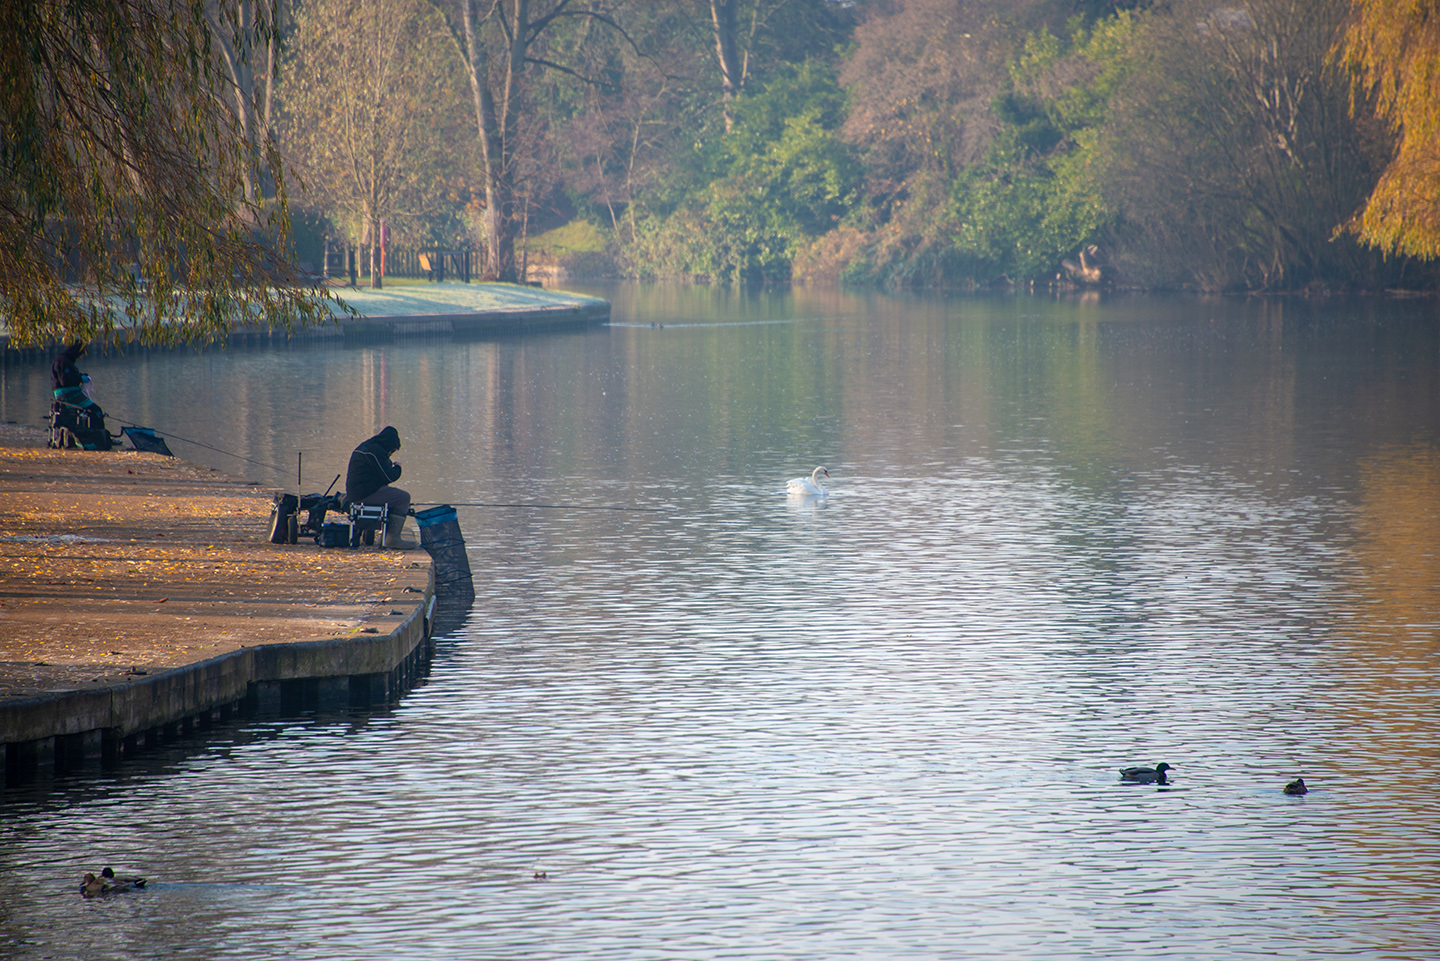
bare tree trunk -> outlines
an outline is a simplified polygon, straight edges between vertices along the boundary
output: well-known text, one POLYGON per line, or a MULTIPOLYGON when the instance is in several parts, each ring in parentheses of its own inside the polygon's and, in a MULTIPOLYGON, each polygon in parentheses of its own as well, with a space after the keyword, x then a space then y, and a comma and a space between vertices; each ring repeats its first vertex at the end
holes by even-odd
POLYGON ((561 16, 587 16, 614 26, 614 22, 596 10, 566 9, 568 0, 562 0, 542 9, 533 23, 531 0, 427 0, 445 19, 465 67, 472 95, 485 184, 485 209, 482 222, 485 236, 484 278, 511 281, 520 279, 516 255, 516 237, 521 228, 522 215, 516 205, 522 191, 517 187, 516 157, 522 99, 521 83, 531 43, 561 16), (506 39, 502 52, 495 53, 504 62, 494 63, 484 47, 481 28, 488 22, 496 23, 506 39))
MULTIPOLYGON (((232 86, 231 92, 243 138, 253 154, 258 154, 259 148, 257 137, 255 112, 255 72, 250 60, 236 44, 253 34, 256 24, 254 1, 238 3, 235 9, 236 18, 233 22, 225 19, 216 4, 207 5, 206 12, 212 35, 232 86), (239 39, 231 35, 231 28, 239 30, 239 39)), ((244 198, 246 202, 253 202, 260 186, 247 174, 244 198)))
POLYGON ((365 241, 367 248, 367 252, 370 275, 370 285, 372 289, 383 289, 383 280, 381 271, 380 242, 380 219, 376 217, 372 206, 366 213, 365 241))
POLYGON ((516 187, 514 180, 515 145, 512 139, 518 134, 520 102, 519 80, 524 69, 530 40, 530 0, 511 0, 511 40, 504 75, 499 134, 501 145, 501 166, 490 176, 497 187, 498 209, 496 215, 500 225, 497 248, 497 280, 523 282, 515 257, 515 240, 517 228, 516 187))
POLYGON ((523 283, 528 283, 528 217, 529 199, 527 195, 524 199, 522 223, 520 243, 521 247, 521 261, 518 273, 518 282, 523 283))
POLYGON ((281 7, 280 0, 277 0, 274 10, 274 21, 267 45, 265 92, 263 106, 263 122, 267 135, 273 130, 274 108, 274 92, 281 27, 280 18, 281 7))
POLYGON ((732 130, 734 122, 734 102, 743 91, 745 80, 744 62, 739 47, 738 24, 739 0, 711 0, 710 5, 717 52, 722 78, 722 93, 724 122, 727 133, 732 130))
MULTIPOLYGON (((264 140, 268 140, 272 137, 274 129, 274 96, 277 73, 281 25, 280 21, 282 0, 275 0, 272 12, 273 20, 267 46, 264 99, 261 120, 264 140)), ((261 184, 261 195, 266 198, 273 198, 275 194, 275 180, 267 167, 267 173, 261 184)))
POLYGON ((484 277, 491 278, 490 267, 495 261, 499 226, 495 218, 496 194, 489 172, 500 154, 500 146, 491 133, 496 129, 494 104, 488 82, 488 61, 479 36, 479 28, 472 0, 460 0, 464 33, 463 46, 467 78, 470 84, 485 177, 485 206, 482 221, 487 251, 484 277))
POLYGON ((490 84, 490 64, 480 36, 480 25, 473 0, 460 0, 463 26, 463 46, 481 148, 485 187, 485 208, 483 222, 487 252, 483 276, 487 279, 514 280, 514 225, 512 221, 513 189, 508 139, 513 131, 518 102, 514 89, 517 71, 514 54, 518 48, 523 65, 523 43, 528 27, 528 3, 524 0, 513 0, 515 7, 511 22, 512 42, 505 66, 502 103, 498 112, 490 84))

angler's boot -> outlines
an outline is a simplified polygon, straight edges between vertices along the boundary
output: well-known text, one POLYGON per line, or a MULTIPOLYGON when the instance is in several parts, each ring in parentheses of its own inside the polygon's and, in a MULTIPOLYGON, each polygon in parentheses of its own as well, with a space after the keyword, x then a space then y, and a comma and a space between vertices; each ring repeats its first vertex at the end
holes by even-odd
POLYGON ((385 531, 385 545, 386 549, 411 550, 417 548, 419 543, 403 538, 403 531, 408 515, 391 515, 387 521, 385 531))

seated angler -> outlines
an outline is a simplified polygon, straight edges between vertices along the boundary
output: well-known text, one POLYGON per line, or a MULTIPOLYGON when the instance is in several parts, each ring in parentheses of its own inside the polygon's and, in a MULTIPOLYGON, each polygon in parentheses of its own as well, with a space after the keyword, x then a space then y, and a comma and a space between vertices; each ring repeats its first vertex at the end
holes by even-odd
POLYGON ((409 493, 389 485, 400 478, 402 471, 401 464, 391 461, 391 455, 400 449, 401 445, 397 430, 392 426, 386 426, 382 431, 362 443, 352 452, 347 469, 345 504, 387 505, 389 519, 386 526, 385 545, 399 549, 415 548, 415 542, 402 542, 402 534, 411 501, 409 493))
POLYGON ((76 340, 65 347, 55 359, 51 368, 52 395, 55 401, 80 409, 94 409, 98 411, 98 406, 88 395, 87 386, 91 379, 77 367, 80 358, 86 354, 87 346, 83 340, 76 340))
MULTIPOLYGON (((64 348, 55 359, 51 368, 52 408, 61 409, 66 413, 65 423, 103 431, 105 416, 104 412, 89 395, 90 377, 78 368, 78 361, 86 354, 87 346, 83 340, 75 340, 64 348)), ((110 449, 107 442, 103 449, 110 449)))

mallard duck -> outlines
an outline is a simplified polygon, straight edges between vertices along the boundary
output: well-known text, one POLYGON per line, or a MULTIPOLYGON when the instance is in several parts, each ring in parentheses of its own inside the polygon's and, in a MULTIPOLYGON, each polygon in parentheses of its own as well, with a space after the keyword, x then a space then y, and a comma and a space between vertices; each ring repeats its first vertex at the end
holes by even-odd
POLYGON ((134 888, 144 888, 147 879, 138 877, 117 877, 111 867, 108 866, 102 869, 101 878, 108 886, 108 891, 122 891, 134 888))
POLYGON ((87 872, 81 882, 79 890, 83 897, 93 897, 109 892, 109 886, 102 878, 98 878, 95 874, 87 872))
POLYGON ((1165 772, 1172 768, 1168 763, 1162 762, 1154 767, 1130 767, 1121 769, 1120 776, 1122 780, 1134 783, 1145 784, 1152 783, 1162 785, 1168 784, 1165 772))
POLYGON ((1283 793, 1287 795, 1303 795, 1308 793, 1308 789, 1302 777, 1286 784, 1283 789, 1283 793))

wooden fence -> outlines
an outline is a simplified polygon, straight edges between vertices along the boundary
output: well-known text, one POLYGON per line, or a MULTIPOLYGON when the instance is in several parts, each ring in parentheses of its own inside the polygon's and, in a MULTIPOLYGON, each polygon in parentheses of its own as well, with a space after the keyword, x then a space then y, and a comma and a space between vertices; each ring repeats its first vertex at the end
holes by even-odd
MULTIPOLYGON (((437 282, 447 280, 469 282, 480 275, 485 255, 483 248, 392 248, 385 249, 383 276, 423 279, 437 282)), ((322 260, 314 272, 325 278, 349 278, 354 281, 371 276, 370 251, 365 248, 327 240, 323 247, 322 260)), ((381 254, 377 248, 375 255, 377 262, 381 254)))

